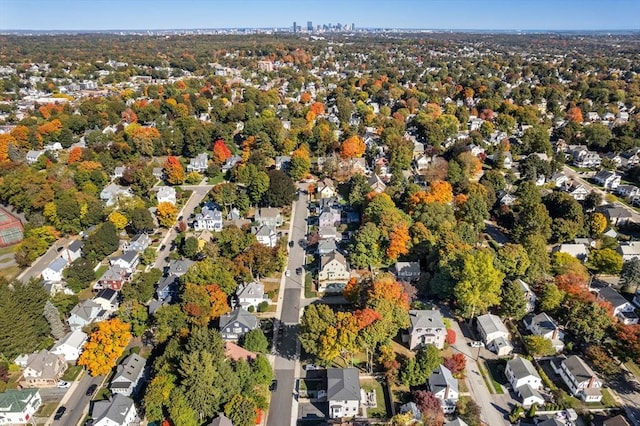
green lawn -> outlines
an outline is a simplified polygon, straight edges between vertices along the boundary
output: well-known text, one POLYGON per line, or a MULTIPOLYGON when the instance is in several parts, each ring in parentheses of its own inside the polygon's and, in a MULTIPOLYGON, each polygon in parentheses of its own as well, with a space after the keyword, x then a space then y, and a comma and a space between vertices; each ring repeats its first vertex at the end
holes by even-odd
POLYGON ((209 178, 208 180, 208 184, 211 185, 215 185, 224 181, 224 176, 221 174, 214 177, 209 178))
POLYGON ((388 415, 388 411, 386 406, 383 387, 381 383, 375 380, 371 379, 365 379, 361 381, 361 388, 368 391, 376 390, 376 396, 377 408, 367 408, 367 416, 371 418, 386 418, 388 415))
POLYGON ((12 265, 12 266, 0 268, 0 277, 4 278, 8 281, 11 281, 18 276, 21 271, 21 269, 16 265, 12 265))
POLYGON ((67 382, 73 381, 75 380, 83 369, 81 366, 74 365, 70 365, 66 371, 62 378, 63 381, 69 381, 67 382))
POLYGON ((313 290, 313 281, 312 276, 310 273, 306 273, 305 278, 305 298, 313 298, 317 297, 317 293, 313 290))
POLYGON ((37 417, 42 417, 46 418, 51 416, 56 410, 58 403, 56 402, 52 402, 48 403, 43 403, 36 414, 37 417))
POLYGON ((629 371, 637 378, 640 379, 640 367, 631 360, 626 362, 624 364, 629 371))
POLYGON ((108 265, 100 265, 98 269, 96 270, 95 274, 95 278, 96 280, 100 278, 106 271, 109 267, 108 265))
POLYGON ((491 380, 493 386, 497 394, 504 394, 503 389, 500 383, 506 383, 506 378, 504 372, 506 362, 503 360, 488 360, 485 362, 488 372, 488 379, 491 380))
POLYGON ((1 248, 0 249, 0 256, 7 254, 10 254, 15 252, 18 246, 18 244, 15 244, 13 245, 1 248))

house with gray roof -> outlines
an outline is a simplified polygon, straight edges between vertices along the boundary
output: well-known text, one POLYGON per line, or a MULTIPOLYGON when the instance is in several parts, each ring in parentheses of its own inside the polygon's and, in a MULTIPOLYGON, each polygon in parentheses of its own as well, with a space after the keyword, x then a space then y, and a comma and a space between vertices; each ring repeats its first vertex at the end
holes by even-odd
POLYGON ((256 240, 261 244, 271 248, 276 247, 278 240, 278 235, 277 231, 273 228, 267 225, 260 225, 256 227, 252 227, 252 233, 256 236, 256 240))
POLYGON ((157 285, 156 291, 156 295, 157 299, 161 301, 166 299, 177 295, 179 290, 180 281, 178 275, 168 275, 160 279, 157 285))
POLYGON ((282 216, 279 208, 261 208, 256 211, 254 218, 254 221, 260 224, 269 226, 273 228, 277 228, 283 224, 284 220, 282 216))
POLYGON ((26 424, 32 419, 42 404, 42 399, 38 389, 8 389, 0 394, 0 424, 15 425, 26 424))
POLYGON ((69 264, 82 256, 82 249, 84 246, 84 242, 81 240, 74 240, 69 246, 64 249, 60 253, 62 257, 66 259, 69 264))
POLYGON ((320 267, 318 275, 319 283, 319 291, 325 291, 327 283, 342 283, 346 284, 350 277, 350 271, 345 257, 339 251, 333 251, 335 252, 320 256, 320 267))
POLYGON ((430 390, 441 402, 442 409, 445 414, 449 414, 455 411, 459 396, 458 385, 458 380, 454 378, 450 370, 441 364, 434 371, 430 376, 428 380, 430 390))
POLYGON ((189 163, 187 166, 187 172, 194 172, 203 173, 207 170, 208 166, 208 153, 201 153, 194 158, 190 159, 189 163))
POLYGON ((624 297, 621 294, 611 287, 603 287, 598 293, 598 299, 610 303, 613 309, 613 316, 626 325, 638 324, 639 320, 638 316, 635 311, 635 307, 624 297))
POLYGON ((214 418, 207 426, 233 426, 233 422, 227 417, 226 417, 224 413, 219 413, 218 417, 214 418))
POLYGON ((23 380, 19 382, 23 387, 38 388, 55 387, 62 376, 67 369, 67 364, 63 356, 58 354, 53 354, 44 349, 39 352, 28 356, 26 366, 23 371, 23 380))
POLYGON ((205 230, 215 231, 218 232, 222 230, 223 226, 223 217, 222 213, 217 206, 209 204, 204 206, 201 211, 196 216, 193 223, 194 230, 198 231, 205 230))
POLYGON ((238 155, 232 155, 231 157, 227 158, 225 162, 222 166, 221 169, 223 173, 225 173, 229 171, 237 164, 242 161, 242 157, 238 155))
POLYGON ((68 333, 61 339, 55 343, 50 352, 55 355, 63 355, 65 362, 76 362, 82 352, 82 348, 88 337, 88 335, 80 330, 75 330, 68 333))
POLYGON ((91 300, 85 300, 76 305, 71 311, 67 321, 71 330, 80 330, 87 325, 103 319, 106 313, 100 305, 91 300))
POLYGON ((100 199, 105 202, 106 206, 111 206, 115 205, 120 198, 126 198, 134 196, 131 188, 121 186, 114 183, 111 183, 103 188, 100 194, 100 199))
POLYGON ((357 415, 361 398, 361 394, 358 369, 354 368, 329 368, 326 370, 327 378, 327 399, 329 407, 329 417, 333 419, 345 417, 352 417, 357 415))
POLYGON ((28 151, 25 158, 27 163, 29 164, 33 164, 37 162, 38 160, 45 152, 44 150, 32 150, 28 151))
POLYGON ((513 347, 509 342, 509 332, 504 324, 498 316, 491 314, 487 314, 477 317, 477 328, 486 346, 495 352, 500 356, 508 355, 512 352, 513 347))
POLYGON ((231 312, 220 317, 219 324, 220 332, 224 340, 238 340, 248 332, 259 327, 259 321, 257 317, 246 310, 242 308, 237 308, 231 312))
POLYGON ((582 243, 567 243, 565 244, 561 244, 553 248, 552 252, 558 252, 568 254, 584 262, 587 260, 590 251, 589 246, 582 243))
POLYGON ((513 389, 516 390, 525 384, 529 385, 535 389, 539 389, 542 385, 542 380, 532 363, 527 358, 517 357, 508 361, 505 368, 505 374, 513 389))
POLYGON ((411 325, 408 330, 408 334, 404 335, 404 341, 408 342, 410 350, 416 350, 427 345, 431 344, 435 346, 439 349, 443 349, 447 333, 440 310, 432 309, 434 310, 409 310, 409 316, 411 325))
POLYGON ((252 282, 238 288, 237 292, 237 296, 239 304, 242 308, 247 309, 252 306, 253 308, 257 310, 259 304, 265 301, 269 301, 268 297, 264 292, 264 285, 260 283, 256 282, 252 282))
POLYGON ((318 242, 317 251, 319 255, 324 255, 328 254, 337 250, 337 246, 336 241, 334 238, 329 238, 327 239, 320 239, 318 242))
POLYGON ((151 245, 151 240, 149 236, 145 233, 139 233, 132 238, 125 251, 127 252, 131 251, 139 253, 143 252, 147 248, 151 245))
POLYGON ((407 281, 409 282, 418 279, 420 276, 420 262, 401 262, 399 261, 391 266, 390 271, 395 275, 398 280, 407 281))
POLYGON ((175 205, 176 203, 176 191, 174 187, 166 186, 161 186, 158 190, 156 194, 157 202, 159 203, 164 202, 168 202, 175 205))
POLYGON ((523 319, 526 328, 534 335, 543 337, 551 341, 555 350, 559 352, 564 349, 564 345, 563 341, 564 337, 564 333, 550 316, 544 312, 536 315, 531 315, 523 319))
POLYGON ((111 258, 109 262, 111 266, 118 266, 124 269, 130 273, 136 268, 139 262, 139 253, 134 250, 129 251, 124 251, 121 255, 111 258))
POLYGON ((534 311, 536 303, 537 298, 535 294, 531 289, 529 285, 521 279, 516 279, 516 282, 520 288, 523 292, 526 303, 526 312, 529 313, 534 311))
POLYGON ((109 388, 113 394, 120 394, 126 396, 130 396, 135 394, 142 379, 145 373, 146 359, 134 353, 123 360, 116 368, 116 372, 109 385, 109 388))
POLYGON ((552 360, 551 364, 556 373, 560 376, 569 389, 571 394, 581 399, 586 402, 599 402, 602 398, 602 394, 600 390, 603 384, 601 380, 589 366, 579 356, 573 355, 569 357, 561 360, 552 360))
POLYGON ((63 277, 63 273, 64 269, 68 266, 68 260, 62 257, 58 257, 47 266, 41 273, 42 277, 45 282, 58 282, 62 281, 63 277))
POLYGON ((98 426, 133 425, 139 423, 139 418, 133 400, 126 396, 119 394, 115 394, 112 399, 93 402, 91 416, 94 421, 93 425, 98 426))

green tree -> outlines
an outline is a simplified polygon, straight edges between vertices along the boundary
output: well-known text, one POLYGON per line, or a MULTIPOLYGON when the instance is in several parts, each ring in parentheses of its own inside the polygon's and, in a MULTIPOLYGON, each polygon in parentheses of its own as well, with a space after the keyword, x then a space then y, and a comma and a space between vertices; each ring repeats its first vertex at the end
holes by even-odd
POLYGON ((638 291, 638 287, 640 284, 640 258, 635 257, 630 260, 624 262, 621 272, 620 276, 628 292, 634 286, 634 293, 638 291))
POLYGON ((244 184, 251 204, 256 205, 262 198, 265 193, 270 187, 269 176, 266 172, 260 170, 253 164, 247 164, 238 169, 238 182, 244 184))
POLYGON ((238 394, 233 396, 225 406, 224 408, 225 414, 232 421, 234 425, 241 426, 254 426, 256 419, 256 405, 254 401, 244 396, 238 394))
POLYGON ((94 233, 89 235, 85 240, 85 244, 83 248, 83 253, 86 258, 93 262, 100 261, 118 249, 119 245, 119 240, 116 228, 111 222, 107 221, 100 225, 94 233))
POLYGON ((550 142, 550 136, 548 131, 545 127, 536 124, 526 130, 523 135, 522 140, 524 147, 523 149, 524 153, 546 153, 551 154, 552 150, 550 142))
POLYGON ((158 253, 153 247, 147 247, 140 255, 140 260, 141 264, 147 266, 151 265, 156 261, 158 253))
POLYGON ((322 304, 313 304, 306 307, 301 322, 299 339, 303 348, 307 353, 315 355, 321 351, 320 344, 321 336, 325 335, 327 329, 332 326, 335 326, 336 322, 335 314, 328 305, 322 304))
POLYGON ((556 284, 551 283, 544 286, 541 293, 540 297, 538 298, 538 302, 540 310, 544 312, 553 312, 560 306, 564 299, 565 293, 558 288, 556 284))
POLYGON ((357 268, 367 268, 371 266, 377 266, 381 264, 383 252, 380 245, 381 235, 379 228, 372 222, 368 222, 356 232, 352 245, 350 259, 352 265, 357 268))
POLYGON ((192 236, 185 238, 181 246, 182 255, 186 256, 185 257, 193 259, 198 252, 199 246, 198 239, 192 236))
POLYGON ((459 213, 459 217, 464 221, 472 225, 477 232, 481 232, 485 227, 484 221, 489 218, 489 210, 485 200, 479 193, 472 193, 460 208, 459 213))
POLYGON ((606 125, 599 123, 592 123, 589 125, 584 127, 584 135, 588 145, 591 149, 600 150, 604 150, 604 149, 612 138, 612 134, 610 129, 606 125))
POLYGON ((267 339, 262 330, 258 328, 258 329, 251 330, 243 336, 242 343, 242 347, 252 352, 261 353, 267 353, 268 349, 268 343, 267 339))
POLYGON ((400 382, 406 385, 413 386, 420 386, 425 384, 432 373, 442 362, 438 349, 433 345, 429 344, 420 349, 414 358, 409 358, 400 372, 400 382))
POLYGON ((524 317, 527 312, 527 304, 524 291, 517 281, 509 281, 503 286, 502 293, 502 299, 500 305, 500 310, 502 315, 511 319, 520 320, 524 317))
POLYGON ((527 271, 527 276, 532 279, 537 280, 549 272, 549 256, 547 252, 546 239, 540 235, 529 235, 524 238, 523 245, 528 254, 530 265, 527 271))
POLYGON ((552 341, 542 336, 534 335, 529 335, 524 337, 524 343, 526 348, 530 355, 536 357, 545 356, 549 356, 555 354, 556 350, 554 349, 552 341))
POLYGON ((616 275, 621 272, 623 265, 623 260, 621 255, 614 250, 609 248, 603 248, 598 250, 593 250, 589 258, 589 263, 593 269, 600 273, 616 275))
POLYGON ((130 214, 131 219, 130 221, 130 225, 136 233, 148 232, 154 229, 154 225, 153 218, 149 210, 143 207, 135 207, 130 214))
POLYGON ((527 252, 522 245, 513 243, 506 243, 497 250, 494 262, 496 268, 502 272, 509 278, 523 277, 530 265, 530 261, 527 252))
POLYGON ((164 408, 169 406, 170 402, 170 396, 173 390, 176 386, 175 383, 176 377, 171 374, 163 374, 157 373, 151 380, 145 391, 144 402, 145 415, 149 420, 158 422, 164 420, 164 408))
POLYGON ((580 339, 587 343, 598 342, 604 338, 608 329, 612 324, 612 318, 608 310, 604 307, 594 302, 587 302, 579 300, 573 300, 569 306, 566 313, 567 327, 580 339))
POLYGON ((458 307, 463 317, 468 318, 474 318, 477 314, 484 313, 491 307, 500 303, 501 298, 500 294, 502 282, 504 279, 504 274, 495 268, 493 264, 493 256, 490 252, 484 251, 475 251, 477 252, 465 256, 458 284, 454 287, 454 295, 458 303, 458 307))
POLYGON ((84 289, 88 288, 89 284, 95 279, 93 267, 95 265, 87 259, 82 257, 80 257, 72 262, 65 270, 64 274, 67 280, 68 287, 76 293, 84 289))
POLYGON ((139 337, 148 329, 149 319, 148 308, 139 302, 135 301, 127 301, 120 304, 117 316, 122 321, 131 325, 131 331, 134 336, 139 337))
POLYGON ((168 406, 168 412, 173 424, 176 426, 198 426, 200 423, 200 418, 198 414, 191 406, 190 402, 180 388, 174 388, 171 392, 170 402, 168 406))
POLYGON ((271 170, 267 173, 269 178, 269 186, 267 191, 263 195, 263 203, 266 205, 276 207, 282 207, 291 204, 295 197, 296 189, 293 180, 285 173, 279 170, 271 170))

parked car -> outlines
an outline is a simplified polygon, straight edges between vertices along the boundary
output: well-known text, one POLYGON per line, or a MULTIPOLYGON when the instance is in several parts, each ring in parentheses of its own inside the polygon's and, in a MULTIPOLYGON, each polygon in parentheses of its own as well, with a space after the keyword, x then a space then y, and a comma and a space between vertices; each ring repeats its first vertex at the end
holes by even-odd
POLYGON ((269 390, 273 392, 277 390, 277 386, 278 384, 277 380, 272 380, 272 382, 269 388, 269 390))
POLYGON ((302 267, 298 267, 297 269, 296 267, 296 273, 297 275, 301 275, 303 270, 303 268, 302 267))
POLYGON ((65 381, 59 381, 57 384, 57 388, 68 388, 70 387, 70 383, 65 381))
POLYGON ((289 241, 289 247, 293 247, 294 246, 294 242, 293 241, 289 241))
POLYGON ((469 344, 471 347, 476 348, 484 347, 484 343, 481 341, 471 341, 469 344))
POLYGON ((57 410, 54 416, 54 420, 60 420, 66 411, 66 407, 64 406, 60 406, 57 410))
POLYGON ((291 274, 290 270, 286 270, 285 275, 287 277, 289 277, 291 274))
POLYGON ((95 384, 93 384, 89 386, 85 394, 87 395, 85 396, 92 396, 96 390, 98 386, 95 384))

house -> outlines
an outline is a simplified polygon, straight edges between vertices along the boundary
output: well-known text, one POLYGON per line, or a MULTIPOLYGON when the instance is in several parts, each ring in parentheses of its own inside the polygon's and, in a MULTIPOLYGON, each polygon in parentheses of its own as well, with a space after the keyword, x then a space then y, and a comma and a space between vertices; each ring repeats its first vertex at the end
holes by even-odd
POLYGON ((248 362, 255 360, 257 358, 257 354, 253 352, 249 351, 245 349, 233 342, 227 340, 224 344, 225 357, 233 360, 234 361, 238 361, 242 359, 248 362))
POLYGON ((324 207, 318 218, 319 222, 319 227, 328 227, 335 226, 337 222, 339 224, 341 220, 341 215, 340 211, 334 208, 330 207, 324 207))
POLYGON ((600 166, 602 161, 600 155, 596 152, 588 150, 585 146, 578 146, 573 149, 570 153, 573 159, 573 164, 578 167, 583 168, 595 168, 600 166))
POLYGON ((201 213, 197 214, 193 223, 194 229, 197 231, 206 230, 214 231, 218 232, 222 230, 223 226, 223 219, 222 212, 215 206, 211 205, 207 205, 201 209, 201 213))
POLYGON ((621 414, 618 415, 605 420, 602 422, 602 426, 631 426, 631 422, 630 424, 625 417, 621 414))
POLYGON ((350 277, 350 271, 346 259, 341 253, 334 251, 335 252, 320 256, 320 267, 318 277, 319 281, 347 282, 350 277))
POLYGON ((516 390, 522 386, 528 385, 537 390, 542 386, 542 380, 533 364, 528 359, 520 357, 516 357, 506 362, 505 375, 514 390, 516 390))
POLYGON ((526 312, 528 313, 532 312, 535 308, 537 298, 535 294, 531 289, 527 283, 520 279, 517 279, 516 282, 522 291, 523 291, 526 302, 526 312))
POLYGON ((291 157, 289 156, 276 156, 275 159, 275 169, 278 170, 287 170, 290 166, 291 161, 291 157))
POLYGON ((422 421, 422 414, 417 406, 415 402, 411 401, 407 403, 400 406, 400 413, 403 414, 411 413, 411 420, 405 425, 414 424, 410 422, 415 422, 420 425, 422 421))
POLYGON ((416 170, 420 171, 428 169, 432 161, 432 158, 424 154, 420 154, 417 158, 413 160, 414 168, 415 166, 416 170))
POLYGON ((163 180, 165 177, 164 169, 161 167, 154 167, 152 170, 152 174, 155 178, 159 180, 163 180))
POLYGON ((65 362, 76 362, 82 352, 82 348, 88 337, 88 335, 80 330, 75 330, 68 333, 53 346, 50 352, 55 355, 60 355, 64 357, 65 362))
POLYGON ((169 266, 167 271, 167 275, 173 275, 177 277, 184 275, 187 271, 194 263, 196 262, 188 259, 178 259, 170 261, 169 266))
POLYGON ((564 348, 563 338, 564 340, 564 333, 550 316, 544 312, 526 317, 525 317, 524 322, 525 326, 533 335, 540 336, 552 341, 553 346, 556 351, 562 351, 564 348))
POLYGON ((256 239, 259 243, 271 248, 276 247, 278 240, 278 234, 276 230, 269 226, 265 225, 260 225, 260 226, 252 228, 252 232, 256 237, 256 239))
POLYGON ((124 268, 118 265, 114 265, 107 269, 99 279, 97 283, 94 285, 94 289, 98 290, 108 288, 116 291, 120 291, 124 283, 128 281, 132 274, 124 268))
POLYGON ((248 310, 250 306, 257 310, 259 304, 265 301, 269 301, 268 297, 264 294, 264 285, 256 282, 252 282, 242 287, 239 288, 236 294, 237 296, 239 305, 243 308, 248 310))
POLYGON ((450 414, 455 411, 459 396, 458 385, 458 380, 454 378, 450 370, 441 364, 433 371, 428 380, 430 390, 441 402, 441 408, 445 414, 450 414))
POLYGON ((507 355, 512 352, 513 348, 509 342, 509 333, 505 326, 498 316, 491 314, 487 314, 477 317, 477 328, 486 346, 494 351, 500 356, 507 355))
POLYGON ((69 315, 67 322, 71 330, 79 330, 91 323, 102 319, 106 313, 100 305, 91 300, 86 300, 81 302, 72 309, 69 315))
POLYGON ((60 253, 61 257, 67 260, 68 264, 69 264, 76 260, 82 256, 82 249, 84 246, 84 242, 81 240, 74 240, 69 246, 63 249, 60 253))
POLYGON ((621 242, 618 247, 617 252, 623 257, 623 261, 627 261, 631 260, 635 258, 640 258, 640 241, 630 241, 628 242, 621 242))
POLYGON ((276 229, 282 225, 284 221, 279 208, 261 208, 255 213, 254 221, 262 225, 266 225, 276 229))
POLYGON ((42 404, 41 396, 38 389, 8 389, 0 394, 0 424, 13 425, 34 424, 34 416, 42 404))
POLYGON ((331 239, 338 240, 341 236, 341 235, 337 230, 335 226, 329 226, 327 227, 320 227, 318 230, 318 235, 320 239, 331 239))
POLYGON ((131 251, 141 253, 147 248, 151 245, 151 240, 149 236, 145 233, 140 233, 133 237, 131 241, 127 247, 125 251, 131 251))
POLYGON ((554 173, 550 178, 549 181, 553 183, 556 188, 562 188, 569 180, 569 179, 565 174, 561 172, 556 172, 558 173, 554 173))
POLYGON ((518 395, 521 399, 521 403, 524 408, 529 408, 535 404, 539 406, 544 404, 546 402, 544 398, 537 389, 528 384, 525 384, 516 389, 515 390, 518 395))
POLYGON ((111 180, 116 180, 114 179, 122 178, 126 170, 126 167, 122 166, 119 166, 115 167, 113 172, 110 177, 111 177, 111 180))
POLYGON ((237 308, 230 313, 221 316, 219 322, 220 332, 224 340, 238 340, 248 332, 259 327, 259 321, 256 316, 250 313, 246 310, 242 308, 237 308))
POLYGON ((513 204, 514 204, 517 199, 517 197, 516 196, 511 194, 504 190, 501 190, 497 192, 497 198, 501 206, 509 206, 513 204))
POLYGON ((233 424, 231 420, 222 413, 219 413, 218 417, 214 418, 207 426, 233 426, 233 424))
POLYGON ((582 243, 568 243, 566 244, 562 244, 553 248, 551 252, 558 252, 568 254, 584 262, 587 260, 590 251, 589 246, 582 243))
POLYGON ((629 223, 632 219, 632 215, 626 208, 609 205, 602 208, 601 211, 607 219, 610 225, 615 226, 623 226, 629 223))
POLYGON ((385 191, 387 186, 377 174, 373 174, 367 181, 370 187, 372 192, 381 193, 385 191))
POLYGON ((134 353, 123 360, 116 368, 116 372, 109 385, 109 388, 113 394, 120 394, 128 397, 136 393, 145 372, 146 359, 134 353))
POLYGON ((111 267, 119 267, 125 270, 129 273, 133 272, 137 266, 139 262, 139 253, 136 251, 125 251, 120 255, 110 259, 109 263, 111 267))
POLYGON ((242 157, 238 155, 232 155, 231 157, 227 158, 225 162, 222 166, 221 169, 223 173, 226 173, 232 169, 237 164, 242 161, 242 157))
POLYGON ((329 368, 326 370, 327 378, 327 398, 329 409, 329 417, 333 419, 345 417, 353 417, 357 415, 361 398, 361 393, 358 370, 355 368, 329 368))
POLYGON ((613 307, 613 316, 618 318, 619 321, 626 325, 638 324, 639 320, 638 316, 635 311, 635 307, 625 298, 619 293, 611 287, 603 287, 598 293, 598 299, 608 302, 613 307))
POLYGON ((63 270, 67 267, 68 263, 66 259, 62 257, 58 257, 45 268, 42 272, 42 277, 45 282, 58 282, 62 281, 63 277, 63 270))
POLYGON ((397 262, 391 266, 390 271, 395 275, 398 280, 410 282, 419 278, 421 273, 420 268, 420 262, 397 262))
POLYGON ((119 394, 115 394, 113 398, 94 402, 92 407, 91 416, 94 421, 92 426, 131 426, 139 424, 139 418, 133 400, 126 396, 119 394))
POLYGON ((640 195, 640 190, 637 186, 631 185, 620 185, 613 191, 617 195, 623 197, 629 200, 632 200, 640 195))
POLYGON ((558 366, 557 361, 552 361, 551 364, 555 371, 562 379, 569 389, 571 394, 581 399, 586 402, 598 402, 603 398, 600 389, 602 386, 602 382, 589 366, 578 356, 574 355, 562 360, 558 366))
POLYGON ((110 288, 106 288, 101 290, 94 296, 92 300, 96 303, 101 306, 102 309, 108 312, 112 313, 118 310, 119 304, 119 297, 118 292, 110 288))
POLYGON ((53 354, 44 349, 39 352, 29 355, 26 366, 23 371, 23 379, 20 383, 23 387, 36 388, 55 387, 68 367, 63 355, 53 354))
POLYGON ((409 349, 416 350, 429 344, 435 345, 438 349, 443 349, 447 334, 441 313, 437 310, 409 310, 410 326, 407 336, 406 334, 403 340, 409 343, 409 349))
POLYGON ((574 181, 566 181, 562 187, 562 191, 567 193, 571 196, 577 201, 581 201, 585 200, 589 192, 584 185, 581 184, 574 181))
POLYGON ((121 186, 114 183, 112 183, 103 188, 100 194, 100 199, 105 202, 106 206, 111 206, 115 205, 120 198, 125 198, 132 197, 133 193, 130 188, 121 186))
POLYGON ((334 184, 332 180, 328 178, 325 178, 318 183, 317 194, 322 198, 330 198, 335 197, 337 193, 334 184))
POLYGON ((157 201, 158 203, 167 202, 176 205, 176 192, 175 188, 167 186, 161 186, 158 190, 156 194, 157 201))
POLYGON ((208 166, 208 157, 207 153, 201 153, 194 158, 190 159, 189 163, 187 166, 187 172, 194 172, 203 173, 207 170, 208 166))
POLYGON ((156 296, 158 300, 164 300, 170 297, 175 297, 178 293, 180 284, 179 277, 175 275, 169 275, 161 278, 157 285, 156 292, 156 296))
POLYGON ((322 239, 318 241, 317 252, 320 256, 328 254, 337 250, 337 247, 335 238, 330 238, 326 239, 322 239))
POLYGON ((600 170, 593 178, 596 183, 602 186, 607 190, 611 190, 612 191, 616 189, 620 184, 621 176, 614 172, 607 170, 600 170))
POLYGON ((33 164, 37 162, 38 160, 45 152, 44 150, 32 150, 28 151, 25 158, 27 163, 29 164, 33 164))

